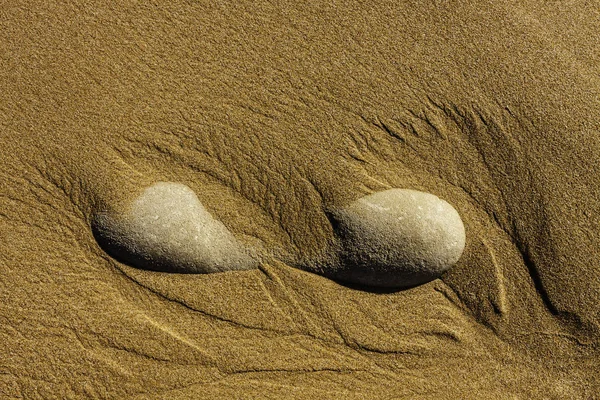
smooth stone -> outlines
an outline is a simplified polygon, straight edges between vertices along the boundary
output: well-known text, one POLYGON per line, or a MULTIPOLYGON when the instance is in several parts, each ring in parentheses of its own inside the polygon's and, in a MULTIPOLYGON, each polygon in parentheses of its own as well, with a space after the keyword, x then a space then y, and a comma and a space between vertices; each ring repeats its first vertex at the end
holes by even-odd
POLYGON ((465 247, 466 237, 464 225, 460 216, 454 207, 447 202, 430 193, 407 189, 391 189, 362 197, 349 205, 332 213, 332 218, 339 240, 341 254, 338 263, 325 272, 335 279, 363 285, 385 287, 408 287, 425 283, 439 277, 446 271, 458 262, 465 247))
POLYGON ((99 213, 94 220, 93 228, 99 243, 109 254, 118 260, 139 268, 163 271, 186 273, 207 273, 256 268, 256 263, 223 223, 215 219, 204 207, 194 192, 186 185, 169 182, 159 182, 148 188, 137 198, 123 214, 99 213))

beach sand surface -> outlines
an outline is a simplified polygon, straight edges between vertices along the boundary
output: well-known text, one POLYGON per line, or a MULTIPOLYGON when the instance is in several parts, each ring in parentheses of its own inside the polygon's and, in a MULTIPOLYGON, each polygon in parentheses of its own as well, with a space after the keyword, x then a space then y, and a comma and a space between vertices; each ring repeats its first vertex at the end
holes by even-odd
POLYGON ((390 2, 197 1, 102 3, 13 1, 0 9, 0 398, 337 399, 539 399, 591 399, 600 396, 600 75, 600 2, 480 1, 390 2), (450 203, 459 212, 466 228, 466 247, 458 264, 439 279, 404 291, 378 290, 339 283, 299 268, 324 262, 335 235, 327 211, 347 206, 361 197, 395 187, 429 192, 450 203), (266 253, 256 269, 209 274, 180 274, 143 270, 114 260, 98 245, 91 224, 99 212, 123 212, 139 194, 157 182, 177 182, 192 188, 205 208, 243 244, 266 253))

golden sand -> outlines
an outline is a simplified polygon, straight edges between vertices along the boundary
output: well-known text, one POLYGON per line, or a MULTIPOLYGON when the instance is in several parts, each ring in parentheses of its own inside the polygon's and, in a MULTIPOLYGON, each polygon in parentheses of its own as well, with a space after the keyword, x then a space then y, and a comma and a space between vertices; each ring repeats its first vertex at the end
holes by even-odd
POLYGON ((489 1, 435 2, 215 2, 203 1, 143 2, 109 6, 75 1, 19 2, 0 7, 0 398, 153 398, 262 399, 511 398, 591 399, 600 396, 600 76, 600 6, 597 2, 489 1), (363 196, 394 187, 430 192, 454 205, 465 223, 467 244, 460 262, 441 278, 405 291, 371 291, 338 283, 293 267, 323 257, 334 234, 326 210, 347 205, 363 196), (148 186, 163 180, 189 185, 209 212, 245 244, 270 249, 274 257, 258 269, 211 274, 173 274, 137 269, 114 260, 97 245, 90 224, 100 210, 121 211, 148 186))

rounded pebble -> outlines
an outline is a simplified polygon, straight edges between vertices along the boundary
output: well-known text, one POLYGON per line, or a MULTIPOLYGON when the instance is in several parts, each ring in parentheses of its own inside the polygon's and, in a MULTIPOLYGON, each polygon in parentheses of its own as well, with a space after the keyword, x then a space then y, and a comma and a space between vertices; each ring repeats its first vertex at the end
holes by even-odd
POLYGON ((430 281, 438 277, 458 261, 464 249, 466 240, 465 228, 458 212, 447 202, 430 193, 407 189, 391 189, 362 197, 349 205, 332 213, 334 225, 340 242, 341 254, 341 262, 329 271, 333 278, 348 282, 371 286, 388 287, 410 287, 430 281))
POLYGON ((102 212, 95 217, 93 227, 99 243, 107 252, 118 260, 139 268, 163 271, 189 273, 205 273, 249 269, 256 266, 254 261, 225 226, 206 210, 194 192, 186 185, 169 182, 160 182, 146 189, 131 205, 125 213, 117 215, 102 212))

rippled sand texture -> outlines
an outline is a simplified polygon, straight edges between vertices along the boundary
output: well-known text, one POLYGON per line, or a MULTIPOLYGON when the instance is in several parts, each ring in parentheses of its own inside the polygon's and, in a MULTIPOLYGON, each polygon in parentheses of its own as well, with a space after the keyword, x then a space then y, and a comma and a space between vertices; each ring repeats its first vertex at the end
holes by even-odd
POLYGON ((179 1, 106 6, 76 2, 24 2, 2 5, 0 27, 0 397, 7 398, 357 398, 593 398, 599 396, 600 292, 600 61, 600 2, 513 1, 309 3, 179 1), (453 205, 464 222, 467 242, 459 263, 439 279, 404 291, 374 290, 342 284, 297 267, 325 265, 336 238, 329 211, 346 208, 363 196, 395 187, 429 192, 453 205), (175 182, 189 186, 228 242, 267 251, 257 269, 211 274, 173 274, 133 268, 105 254, 96 241, 91 224, 97 214, 120 215, 155 182, 175 182))

